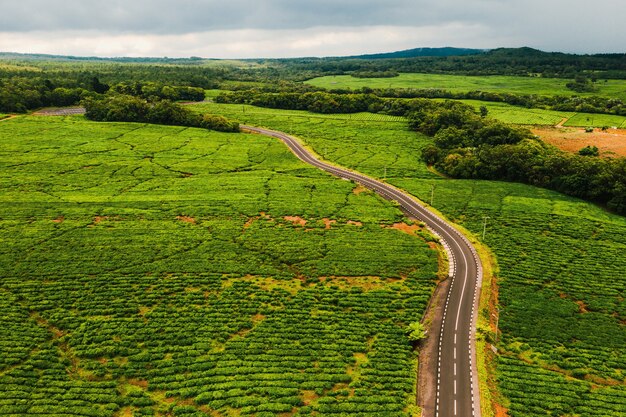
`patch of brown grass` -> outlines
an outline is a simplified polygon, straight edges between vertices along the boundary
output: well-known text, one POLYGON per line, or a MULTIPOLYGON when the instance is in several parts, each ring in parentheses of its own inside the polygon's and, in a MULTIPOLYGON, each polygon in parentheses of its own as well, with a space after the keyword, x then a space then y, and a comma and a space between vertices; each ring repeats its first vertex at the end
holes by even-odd
POLYGON ((312 390, 302 390, 301 393, 303 404, 306 406, 310 405, 316 402, 319 398, 319 396, 312 390))
POLYGON ((603 131, 600 129, 595 129, 591 132, 587 133, 585 129, 579 128, 538 127, 531 130, 544 141, 553 145, 564 151, 572 153, 576 153, 581 149, 589 145, 598 147, 600 151, 600 156, 608 156, 614 154, 620 156, 626 156, 626 129, 610 129, 603 131))
POLYGON ((347 224, 352 225, 359 227, 361 227, 363 225, 362 222, 358 221, 349 220, 348 219, 347 224))
POLYGON ((148 382, 147 380, 137 379, 129 379, 127 382, 128 384, 133 385, 139 387, 143 389, 147 389, 148 387, 148 382))

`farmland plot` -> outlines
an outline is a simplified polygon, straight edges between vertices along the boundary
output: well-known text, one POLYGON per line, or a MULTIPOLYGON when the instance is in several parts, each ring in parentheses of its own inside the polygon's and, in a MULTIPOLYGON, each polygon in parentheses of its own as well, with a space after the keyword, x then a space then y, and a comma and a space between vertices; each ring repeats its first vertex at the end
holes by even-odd
POLYGON ((77 415, 100 416, 145 415, 199 416, 206 415, 355 415, 408 416, 415 401, 416 357, 403 331, 407 323, 420 319, 437 279, 437 252, 429 247, 425 230, 410 235, 389 226, 404 220, 398 209, 370 192, 355 192, 355 184, 334 178, 299 161, 278 141, 255 135, 218 133, 195 129, 124 123, 90 123, 79 117, 23 117, 0 124, 0 365, 0 415, 77 415))

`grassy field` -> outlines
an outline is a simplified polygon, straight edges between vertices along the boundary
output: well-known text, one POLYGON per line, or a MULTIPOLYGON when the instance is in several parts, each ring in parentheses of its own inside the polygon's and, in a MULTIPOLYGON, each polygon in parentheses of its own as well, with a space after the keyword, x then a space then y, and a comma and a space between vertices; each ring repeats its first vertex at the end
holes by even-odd
POLYGON ((622 116, 612 115, 597 114, 577 113, 569 119, 564 125, 574 127, 583 127, 587 126, 594 127, 602 127, 606 126, 609 127, 626 128, 626 117, 622 116))
POLYGON ((348 88, 359 89, 363 87, 376 88, 410 88, 421 89, 434 88, 443 89, 455 92, 466 92, 476 90, 492 92, 545 95, 584 96, 598 95, 626 100, 626 80, 599 80, 596 84, 598 91, 591 93, 578 93, 568 89, 564 86, 572 80, 562 79, 531 77, 499 76, 471 76, 431 74, 405 73, 393 78, 356 78, 349 75, 325 76, 306 81, 306 83, 319 87, 330 89, 348 88))
POLYGON ((600 128, 605 126, 609 127, 626 128, 626 116, 558 111, 539 109, 530 109, 511 105, 504 103, 498 103, 475 100, 456 100, 473 106, 478 110, 480 106, 485 106, 489 110, 488 116, 506 123, 522 125, 554 126, 563 121, 565 126, 572 127, 593 127, 600 128))
MULTIPOLYGON (((429 247, 426 234, 417 227, 412 235, 392 227, 404 218, 398 209, 383 199, 299 162, 279 141, 256 135, 215 133, 196 129, 124 123, 92 123, 80 117, 24 117, 0 123, 0 415, 191 416, 365 415, 409 416, 415 400, 416 357, 404 333, 404 325, 420 318, 435 285, 438 253, 429 247)), ((314 118, 312 123, 347 123, 343 120, 314 118)))
POLYGON ((489 117, 492 117, 503 122, 522 125, 537 125, 554 126, 566 119, 573 117, 577 113, 571 112, 566 112, 537 109, 531 109, 514 106, 504 103, 498 103, 473 100, 457 100, 473 106, 477 109, 482 106, 487 107, 489 117))
POLYGON ((483 221, 487 220, 485 243, 492 248, 499 262, 500 338, 498 343, 497 374, 498 386, 511 416, 622 416, 626 405, 626 345, 624 289, 626 285, 626 258, 622 255, 626 249, 626 219, 609 213, 594 205, 553 192, 520 184, 485 181, 449 180, 433 175, 420 161, 419 151, 430 139, 407 131, 400 123, 353 123, 301 113, 296 118, 279 110, 259 109, 257 113, 228 105, 207 104, 195 107, 200 111, 220 112, 243 121, 296 134, 325 158, 380 178, 386 176, 388 182, 403 188, 428 202, 434 185, 434 206, 478 236, 482 233, 483 221))

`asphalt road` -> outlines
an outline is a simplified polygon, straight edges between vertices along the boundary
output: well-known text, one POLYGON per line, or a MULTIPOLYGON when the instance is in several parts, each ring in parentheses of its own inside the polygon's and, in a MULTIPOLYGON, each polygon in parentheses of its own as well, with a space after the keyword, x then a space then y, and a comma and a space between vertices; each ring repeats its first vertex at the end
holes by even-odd
POLYGON ((446 417, 480 417, 480 407, 474 345, 475 326, 481 282, 482 270, 476 251, 468 240, 449 224, 420 204, 416 199, 392 186, 364 175, 323 162, 317 159, 294 138, 284 133, 256 127, 241 125, 242 130, 248 131, 276 138, 284 142, 297 157, 303 161, 339 177, 357 182, 383 196, 399 203, 406 212, 425 223, 442 241, 450 259, 450 273, 452 280, 446 301, 441 327, 438 333, 428 336, 439 338, 436 382, 436 396, 435 403, 424 407, 425 416, 446 417))

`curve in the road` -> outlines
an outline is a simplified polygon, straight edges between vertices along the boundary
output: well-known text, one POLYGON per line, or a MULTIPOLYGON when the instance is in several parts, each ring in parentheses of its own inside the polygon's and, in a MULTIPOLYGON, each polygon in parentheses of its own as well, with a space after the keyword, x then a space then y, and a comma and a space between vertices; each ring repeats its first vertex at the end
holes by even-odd
POLYGON ((276 138, 284 142, 297 157, 307 163, 339 177, 357 182, 386 198, 396 201, 408 213, 424 222, 434 234, 438 236, 447 252, 450 263, 450 272, 451 282, 446 301, 439 334, 435 402, 424 407, 425 415, 439 417, 481 417, 476 367, 475 336, 475 326, 478 309, 478 298, 482 281, 482 267, 476 251, 470 242, 456 229, 440 217, 423 206, 412 196, 392 186, 359 173, 335 166, 317 159, 295 138, 284 133, 262 128, 242 125, 242 130, 276 138))

